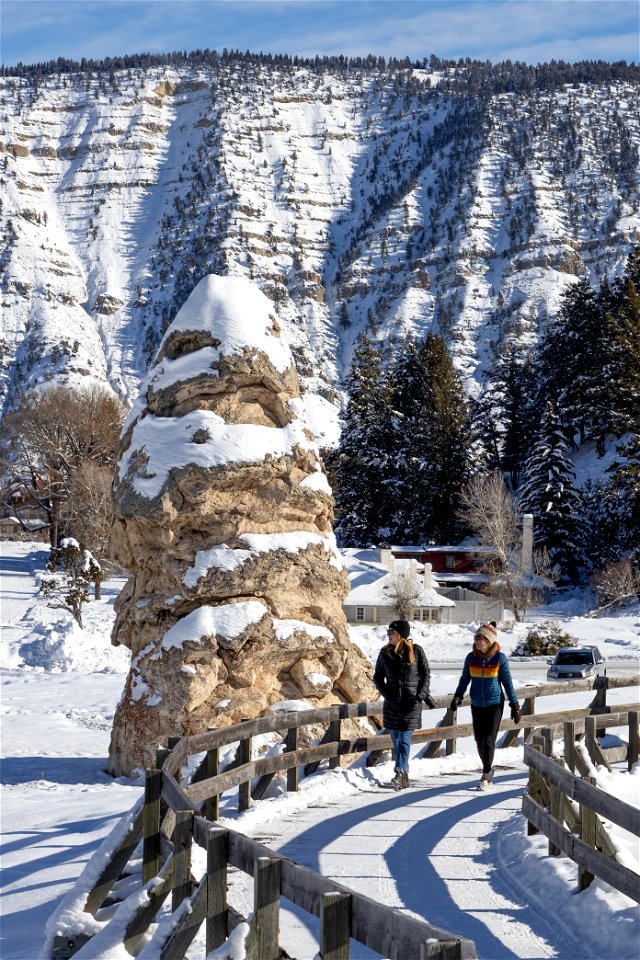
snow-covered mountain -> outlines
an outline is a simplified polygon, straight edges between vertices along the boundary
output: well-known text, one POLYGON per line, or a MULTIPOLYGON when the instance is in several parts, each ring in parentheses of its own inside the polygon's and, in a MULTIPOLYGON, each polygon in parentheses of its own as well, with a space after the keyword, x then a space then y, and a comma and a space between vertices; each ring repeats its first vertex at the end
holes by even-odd
POLYGON ((110 383, 123 398, 132 400, 166 327, 200 278, 210 272, 249 276, 274 300, 297 363, 309 416, 321 443, 336 441, 338 388, 358 333, 364 329, 388 342, 433 328, 444 335, 471 394, 476 392, 496 351, 514 341, 523 349, 533 345, 568 284, 585 274, 596 282, 617 272, 640 233, 639 115, 634 68, 555 72, 552 68, 514 75, 469 61, 455 65, 432 61, 417 70, 407 62, 315 62, 231 55, 209 60, 66 72, 33 71, 0 78, 3 308, 0 384, 6 406, 22 390, 49 379, 74 382, 87 375, 110 383))

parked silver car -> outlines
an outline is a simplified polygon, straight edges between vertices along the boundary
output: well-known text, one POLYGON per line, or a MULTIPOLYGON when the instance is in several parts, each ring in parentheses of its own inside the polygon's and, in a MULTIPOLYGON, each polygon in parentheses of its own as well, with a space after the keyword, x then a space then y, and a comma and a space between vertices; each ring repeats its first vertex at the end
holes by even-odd
POLYGON ((553 661, 548 661, 550 665, 546 679, 553 680, 583 679, 602 674, 604 669, 604 660, 598 648, 594 646, 585 646, 577 648, 564 648, 557 653, 553 661))

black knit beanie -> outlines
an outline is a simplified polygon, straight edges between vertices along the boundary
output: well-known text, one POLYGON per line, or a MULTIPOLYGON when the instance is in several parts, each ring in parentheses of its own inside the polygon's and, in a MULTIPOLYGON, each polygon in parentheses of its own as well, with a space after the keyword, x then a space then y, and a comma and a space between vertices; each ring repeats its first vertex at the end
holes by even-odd
POLYGON ((410 634, 410 623, 405 620, 393 620, 389 625, 389 629, 395 630, 402 638, 408 639, 410 634))

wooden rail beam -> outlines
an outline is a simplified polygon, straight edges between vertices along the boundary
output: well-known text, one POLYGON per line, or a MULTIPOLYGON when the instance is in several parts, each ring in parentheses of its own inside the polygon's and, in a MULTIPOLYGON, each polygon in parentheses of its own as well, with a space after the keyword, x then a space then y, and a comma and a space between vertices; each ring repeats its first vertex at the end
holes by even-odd
POLYGON ((528 795, 523 795, 522 811, 524 816, 535 824, 538 829, 551 839, 573 861, 591 871, 616 889, 628 896, 636 902, 640 902, 640 876, 593 849, 577 837, 565 829, 528 795))
POLYGON ((559 787, 565 795, 581 803, 586 803, 594 812, 640 837, 640 810, 627 804, 584 779, 576 777, 529 745, 524 746, 524 761, 531 768, 559 787))
POLYGON ((113 884, 120 876, 123 869, 131 857, 138 844, 143 831, 144 807, 140 803, 140 809, 130 826, 126 834, 112 854, 110 859, 101 873, 88 896, 84 907, 84 911, 94 915, 104 902, 113 884))

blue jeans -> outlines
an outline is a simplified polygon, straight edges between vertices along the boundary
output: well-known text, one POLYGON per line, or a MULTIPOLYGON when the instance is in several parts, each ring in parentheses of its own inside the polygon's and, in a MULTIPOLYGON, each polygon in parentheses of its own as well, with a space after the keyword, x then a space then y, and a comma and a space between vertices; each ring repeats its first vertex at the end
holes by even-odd
POLYGON ((410 747, 413 730, 402 731, 393 729, 388 731, 391 736, 393 747, 395 763, 395 772, 408 772, 409 764, 410 747))

